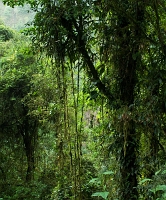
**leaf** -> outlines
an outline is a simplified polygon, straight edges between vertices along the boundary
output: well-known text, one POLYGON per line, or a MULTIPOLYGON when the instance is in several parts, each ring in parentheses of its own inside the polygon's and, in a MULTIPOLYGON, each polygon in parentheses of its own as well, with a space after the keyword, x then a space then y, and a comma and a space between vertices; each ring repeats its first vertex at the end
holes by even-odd
POLYGON ((98 178, 94 178, 90 180, 89 183, 94 183, 98 182, 98 178))
POLYGON ((160 174, 166 174, 166 170, 165 170, 160 174))
POLYGON ((161 169, 156 172, 155 171, 155 175, 158 175, 161 171, 161 169))
POLYGON ((142 180, 138 183, 141 184, 142 184, 148 181, 152 181, 152 179, 146 178, 142 180))
POLYGON ((11 97, 10 99, 11 101, 15 101, 17 99, 15 97, 11 97))
POLYGON ((164 193, 163 193, 162 197, 166 199, 166 192, 164 193))
POLYGON ((111 175, 115 173, 112 171, 106 171, 102 174, 107 175, 111 175))
POLYGON ((156 188, 149 190, 155 194, 157 191, 165 191, 166 193, 166 185, 157 185, 156 188))
POLYGON ((166 191, 166 185, 159 185, 157 186, 155 191, 166 191))
POLYGON ((103 199, 107 199, 107 198, 109 194, 109 192, 95 192, 97 193, 93 193, 92 196, 102 197, 103 199))

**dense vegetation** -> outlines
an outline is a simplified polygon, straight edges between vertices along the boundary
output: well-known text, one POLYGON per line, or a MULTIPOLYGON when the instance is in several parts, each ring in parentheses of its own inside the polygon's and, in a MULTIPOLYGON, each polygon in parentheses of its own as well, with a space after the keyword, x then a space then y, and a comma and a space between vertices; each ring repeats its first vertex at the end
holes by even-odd
POLYGON ((0 22, 0 139, 0 200, 28 200, 35 199, 66 200, 70 199, 77 200, 103 199, 116 200, 166 200, 166 168, 165 164, 166 154, 165 138, 166 134, 166 36, 166 23, 165 14, 166 4, 164 0, 153 0, 149 1, 133 0, 89 1, 83 0, 42 0, 38 1, 28 0, 3 0, 10 7, 29 5, 36 14, 30 28, 24 30, 24 35, 10 29, 0 22))

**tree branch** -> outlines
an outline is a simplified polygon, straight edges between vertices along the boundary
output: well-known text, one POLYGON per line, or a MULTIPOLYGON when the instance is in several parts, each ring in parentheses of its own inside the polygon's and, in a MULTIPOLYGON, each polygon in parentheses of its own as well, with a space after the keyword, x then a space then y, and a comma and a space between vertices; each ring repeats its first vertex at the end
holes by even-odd
MULTIPOLYGON (((77 24, 75 19, 73 18, 69 20, 65 19, 66 18, 61 18, 62 25, 69 33, 72 37, 72 38, 75 42, 77 44, 77 48, 79 52, 82 56, 84 60, 88 67, 88 70, 87 70, 89 74, 90 75, 92 76, 92 80, 95 82, 97 87, 102 94, 107 97, 109 101, 111 101, 115 100, 108 87, 107 89, 106 85, 100 80, 100 78, 91 58, 90 57, 86 48, 86 44, 84 40, 83 39, 83 34, 82 25, 80 28, 77 24), (73 24, 77 32, 77 35, 74 34, 73 29, 73 24)), ((80 22, 80 26, 82 23, 83 22, 80 22)))

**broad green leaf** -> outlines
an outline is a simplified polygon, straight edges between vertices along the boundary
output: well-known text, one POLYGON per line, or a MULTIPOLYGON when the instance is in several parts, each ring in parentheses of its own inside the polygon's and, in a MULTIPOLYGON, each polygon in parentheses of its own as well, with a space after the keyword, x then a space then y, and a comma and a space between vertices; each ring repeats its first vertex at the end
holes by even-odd
POLYGON ((148 181, 152 181, 152 179, 150 179, 146 178, 142 180, 138 183, 141 184, 142 184, 148 181))
POLYGON ((97 193, 93 193, 92 196, 102 197, 103 199, 107 199, 109 192, 95 192, 97 193))
POLYGON ((102 174, 107 175, 111 175, 115 173, 112 171, 106 171, 102 174))
POLYGON ((165 191, 166 193, 166 185, 158 185, 156 188, 149 190, 155 194, 157 191, 165 191))
POLYGON ((94 178, 90 180, 89 183, 94 183, 98 182, 98 178, 94 178))
POLYGON ((166 191, 166 185, 158 185, 155 190, 156 191, 166 191))

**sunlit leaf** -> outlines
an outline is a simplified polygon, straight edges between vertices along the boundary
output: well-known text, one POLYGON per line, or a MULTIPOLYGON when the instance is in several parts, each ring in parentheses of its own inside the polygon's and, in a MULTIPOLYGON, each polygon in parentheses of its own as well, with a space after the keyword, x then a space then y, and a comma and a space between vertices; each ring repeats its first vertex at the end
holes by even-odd
POLYGON ((159 170, 154 174, 157 175, 161 172, 161 169, 159 170))
POLYGON ((112 171, 107 171, 102 174, 107 175, 111 175, 115 173, 112 171))
POLYGON ((152 179, 146 178, 142 180, 138 183, 141 184, 142 184, 148 181, 152 181, 152 179))
POLYGON ((94 178, 90 180, 89 183, 94 183, 98 182, 98 178, 94 178))
POLYGON ((107 199, 107 198, 109 194, 109 192, 95 192, 97 193, 93 193, 92 196, 102 197, 103 199, 107 199))
POLYGON ((166 191, 166 185, 158 185, 155 190, 158 191, 166 191))

